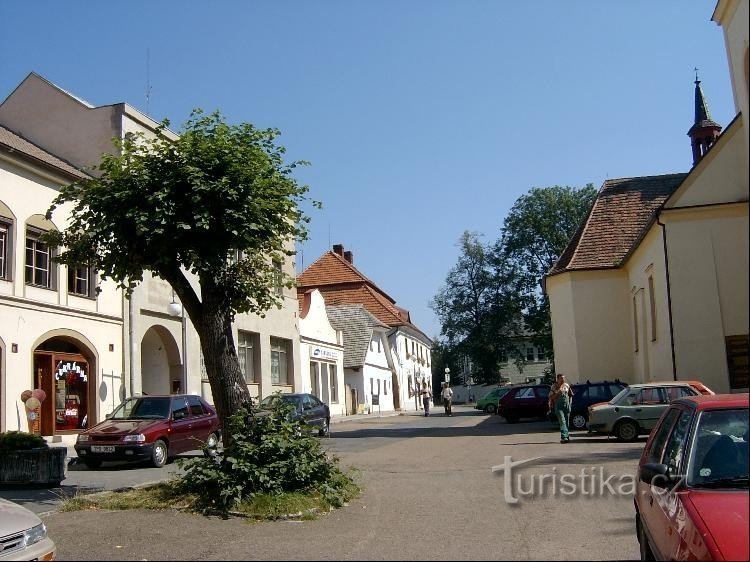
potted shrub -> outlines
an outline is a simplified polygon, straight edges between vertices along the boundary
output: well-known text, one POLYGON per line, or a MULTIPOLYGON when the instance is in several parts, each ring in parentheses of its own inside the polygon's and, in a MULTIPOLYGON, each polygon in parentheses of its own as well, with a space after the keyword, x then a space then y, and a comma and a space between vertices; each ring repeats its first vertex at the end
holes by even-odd
POLYGON ((11 484, 58 485, 65 477, 65 465, 67 453, 67 447, 50 447, 42 437, 19 431, 11 431, 0 434, 0 484, 11 484))

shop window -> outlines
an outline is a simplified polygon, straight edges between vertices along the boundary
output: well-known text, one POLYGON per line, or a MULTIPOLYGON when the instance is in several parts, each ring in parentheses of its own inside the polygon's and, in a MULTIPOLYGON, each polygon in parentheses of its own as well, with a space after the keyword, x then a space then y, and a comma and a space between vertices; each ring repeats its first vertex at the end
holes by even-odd
POLYGON ((330 399, 331 403, 338 403, 339 399, 338 394, 338 384, 337 369, 336 365, 329 365, 330 385, 330 399))
POLYGON ((271 382, 275 385, 288 385, 288 340, 273 337, 270 339, 271 347, 271 382))
POLYGON ((319 397, 320 393, 319 388, 318 378, 319 372, 319 366, 320 366, 318 362, 310 362, 310 374, 311 394, 319 397))
POLYGON ((87 427, 88 420, 87 415, 88 397, 88 364, 74 361, 65 362, 59 361, 54 372, 55 396, 55 430, 75 430, 87 427))

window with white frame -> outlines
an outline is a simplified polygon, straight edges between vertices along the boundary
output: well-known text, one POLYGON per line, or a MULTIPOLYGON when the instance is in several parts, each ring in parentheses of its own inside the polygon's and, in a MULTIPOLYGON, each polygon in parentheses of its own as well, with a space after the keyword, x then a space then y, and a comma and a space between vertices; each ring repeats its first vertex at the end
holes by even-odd
POLYGON ((534 348, 532 347, 527 347, 526 352, 526 360, 529 361, 534 361, 534 348))
POLYGON ((80 267, 68 266, 68 293, 80 296, 91 297, 95 296, 94 287, 94 273, 91 267, 85 266, 80 267))
POLYGON ((12 221, 3 217, 0 217, 0 279, 7 280, 11 279, 10 265, 12 262, 11 254, 12 242, 11 244, 12 221))
POLYGON ((540 361, 545 361, 546 359, 546 350, 542 347, 537 347, 537 360, 540 361))
POLYGON ((285 385, 289 384, 288 379, 288 340, 273 337, 270 339, 271 349, 271 382, 275 385, 285 385))
POLYGON ((26 284, 53 289, 55 288, 54 277, 54 270, 52 262, 53 253, 49 247, 39 240, 44 231, 28 228, 26 236, 26 243, 25 280, 26 284))
POLYGON ((238 331, 238 346, 237 344, 238 357, 241 371, 245 379, 246 383, 257 383, 254 352, 254 341, 255 337, 253 333, 244 331, 238 331))

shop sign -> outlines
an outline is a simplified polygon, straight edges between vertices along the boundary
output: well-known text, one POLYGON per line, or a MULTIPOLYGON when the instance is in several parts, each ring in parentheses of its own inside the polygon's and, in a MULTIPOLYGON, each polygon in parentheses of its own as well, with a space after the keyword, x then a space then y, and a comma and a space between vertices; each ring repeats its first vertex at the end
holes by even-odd
POLYGON ((338 351, 322 347, 311 347, 310 356, 315 359, 319 359, 336 361, 338 358, 338 351))
POLYGON ((68 374, 72 373, 76 373, 84 383, 87 381, 87 376, 85 372, 85 368, 75 362, 71 362, 65 363, 60 362, 58 365, 58 368, 55 374, 55 379, 59 381, 66 378, 68 374))

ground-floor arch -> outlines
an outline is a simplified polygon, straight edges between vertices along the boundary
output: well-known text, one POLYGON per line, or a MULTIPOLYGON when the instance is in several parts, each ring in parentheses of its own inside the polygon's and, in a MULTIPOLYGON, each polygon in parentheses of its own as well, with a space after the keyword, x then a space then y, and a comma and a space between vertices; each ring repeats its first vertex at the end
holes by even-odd
POLYGON ((180 356, 180 351, 174 337, 168 329, 160 325, 150 327, 145 333, 141 341, 140 352, 141 384, 143 394, 166 394, 184 392, 183 371, 183 362, 180 356))

